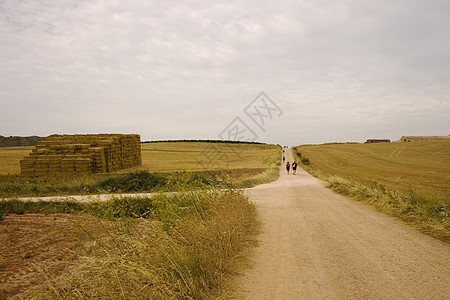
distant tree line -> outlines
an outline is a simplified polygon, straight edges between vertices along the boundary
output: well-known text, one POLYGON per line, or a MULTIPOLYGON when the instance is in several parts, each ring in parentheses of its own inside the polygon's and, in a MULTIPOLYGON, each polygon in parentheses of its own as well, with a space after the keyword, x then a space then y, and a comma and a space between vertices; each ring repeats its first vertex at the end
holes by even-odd
MULTIPOLYGON (((19 136, 15 136, 5 137, 0 134, 0 147, 28 146, 35 146, 44 139, 44 137, 34 136, 23 137, 19 136)), ((150 143, 173 142, 194 142, 215 143, 219 143, 240 144, 257 144, 264 145, 267 143, 248 141, 222 140, 218 140, 208 139, 204 140, 196 139, 186 139, 182 140, 165 140, 145 141, 141 143, 150 143)))
POLYGON ((5 137, 0 135, 0 147, 5 147, 26 146, 35 146, 39 143, 38 142, 44 139, 44 137, 35 136, 31 136, 25 137, 15 136, 5 137))
POLYGON ((242 144, 259 144, 264 145, 267 143, 258 142, 244 141, 224 140, 213 140, 209 139, 205 140, 195 140, 189 139, 191 140, 165 140, 145 141, 141 142, 144 143, 148 143, 175 142, 195 142, 214 143, 223 143, 242 144))

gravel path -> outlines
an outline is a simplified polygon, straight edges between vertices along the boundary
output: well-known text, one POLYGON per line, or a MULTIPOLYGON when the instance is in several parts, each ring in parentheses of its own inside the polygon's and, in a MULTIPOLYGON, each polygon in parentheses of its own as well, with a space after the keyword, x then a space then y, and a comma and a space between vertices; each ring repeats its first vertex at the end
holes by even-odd
POLYGON ((103 194, 81 195, 59 196, 33 197, 5 198, 8 199, 14 199, 24 201, 38 202, 39 201, 73 201, 82 202, 103 201, 107 201, 113 198, 134 197, 138 197, 142 198, 147 197, 152 197, 158 193, 117 193, 115 194, 103 194))
MULTIPOLYGON (((255 249, 251 267, 237 279, 244 299, 450 299, 450 246, 444 243, 422 234, 394 219, 374 211, 362 204, 335 193, 324 187, 324 183, 300 169, 296 175, 287 175, 283 165, 279 179, 272 183, 261 185, 246 191, 252 201, 256 203, 262 225, 262 232, 259 236, 259 246, 255 249)), ((292 154, 290 150, 286 150, 287 161, 293 162, 292 154)))

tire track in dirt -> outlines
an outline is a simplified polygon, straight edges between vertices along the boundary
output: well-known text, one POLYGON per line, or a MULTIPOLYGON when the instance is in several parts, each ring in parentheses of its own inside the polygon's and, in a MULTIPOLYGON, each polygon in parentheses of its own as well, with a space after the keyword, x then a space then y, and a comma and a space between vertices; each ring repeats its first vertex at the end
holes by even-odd
MULTIPOLYGON (((324 183, 301 170, 295 175, 287 175, 282 165, 279 179, 275 182, 258 186, 246 191, 252 201, 256 203, 263 229, 259 237, 259 246, 255 249, 251 267, 238 278, 242 299, 446 299, 450 298, 450 246, 420 233, 392 218, 374 211, 362 204, 337 194, 326 188, 324 183)), ((287 161, 293 162, 291 150, 286 150, 287 161)))

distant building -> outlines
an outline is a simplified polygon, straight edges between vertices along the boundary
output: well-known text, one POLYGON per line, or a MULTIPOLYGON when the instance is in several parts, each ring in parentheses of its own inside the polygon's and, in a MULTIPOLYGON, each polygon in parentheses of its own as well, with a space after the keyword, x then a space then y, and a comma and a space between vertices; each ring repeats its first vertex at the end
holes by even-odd
POLYGON ((400 140, 402 142, 410 142, 421 141, 440 140, 450 140, 450 135, 448 136, 402 136, 400 140))
POLYGON ((364 143, 390 143, 390 139, 369 139, 364 143))

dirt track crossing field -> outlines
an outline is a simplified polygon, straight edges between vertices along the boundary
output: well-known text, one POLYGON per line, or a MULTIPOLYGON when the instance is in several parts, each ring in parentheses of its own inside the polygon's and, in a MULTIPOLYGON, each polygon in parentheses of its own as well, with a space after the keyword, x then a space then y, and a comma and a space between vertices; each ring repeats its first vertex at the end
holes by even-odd
MULTIPOLYGON (((262 232, 259 237, 260 246, 255 249, 251 268, 244 272, 238 279, 243 298, 248 299, 450 299, 450 246, 420 233, 396 220, 374 211, 364 205, 337 194, 324 187, 324 183, 301 170, 295 176, 287 175, 283 166, 280 178, 275 182, 263 185, 247 190, 250 199, 256 203, 262 225, 262 232)), ((287 150, 287 161, 293 162, 291 151, 287 150)))

